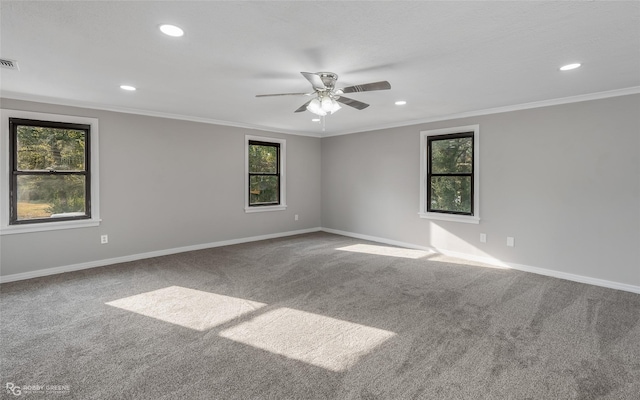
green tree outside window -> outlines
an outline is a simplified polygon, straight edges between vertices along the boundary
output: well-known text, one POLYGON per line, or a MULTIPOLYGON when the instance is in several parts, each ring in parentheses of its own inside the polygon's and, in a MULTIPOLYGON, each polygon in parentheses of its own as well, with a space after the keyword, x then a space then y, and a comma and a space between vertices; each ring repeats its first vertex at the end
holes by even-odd
POLYGON ((13 222, 26 222, 54 217, 89 217, 87 198, 89 194, 88 169, 88 144, 89 127, 84 125, 25 120, 12 120, 12 218, 13 222))
POLYGON ((253 141, 249 141, 249 206, 274 205, 280 204, 280 148, 279 144, 253 141))
POLYGON ((427 201, 428 211, 469 215, 473 215, 473 132, 459 134, 436 136, 430 136, 427 149, 428 155, 428 197, 427 201))

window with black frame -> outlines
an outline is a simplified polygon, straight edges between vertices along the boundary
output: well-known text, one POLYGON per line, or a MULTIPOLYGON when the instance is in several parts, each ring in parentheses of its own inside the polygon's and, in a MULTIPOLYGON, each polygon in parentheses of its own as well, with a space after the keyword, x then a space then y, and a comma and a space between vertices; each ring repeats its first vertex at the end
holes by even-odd
POLYGON ((432 212, 474 216, 474 131, 452 134, 427 136, 427 211, 432 212))
POLYGON ((90 166, 90 125, 14 118, 9 118, 10 170, 10 215, 9 221, 10 225, 84 219, 91 219, 90 166))
POLYGON ((248 145, 249 207, 280 205, 281 201, 280 196, 281 175, 280 166, 280 144, 277 143, 249 140, 248 145))

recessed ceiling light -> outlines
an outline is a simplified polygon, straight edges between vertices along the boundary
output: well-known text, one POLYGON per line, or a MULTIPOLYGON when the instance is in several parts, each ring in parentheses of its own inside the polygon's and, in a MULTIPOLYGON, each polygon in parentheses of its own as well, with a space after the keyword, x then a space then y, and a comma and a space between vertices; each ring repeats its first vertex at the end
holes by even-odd
POLYGON ((320 119, 319 118, 315 118, 310 121, 314 122, 320 122, 320 119))
POLYGON ((121 85, 120 88, 124 90, 131 91, 135 91, 136 89, 136 87, 128 85, 121 85))
POLYGON ((406 105, 407 102, 403 100, 399 100, 401 101, 397 101, 396 100, 395 105, 406 105))
POLYGON ((575 69, 580 67, 582 65, 579 63, 571 63, 573 64, 568 64, 561 67, 560 70, 562 71, 566 71, 575 69))
POLYGON ((165 34, 169 36, 176 37, 180 37, 184 35, 184 31, 180 28, 176 26, 168 24, 163 24, 165 25, 161 25, 159 29, 165 34))

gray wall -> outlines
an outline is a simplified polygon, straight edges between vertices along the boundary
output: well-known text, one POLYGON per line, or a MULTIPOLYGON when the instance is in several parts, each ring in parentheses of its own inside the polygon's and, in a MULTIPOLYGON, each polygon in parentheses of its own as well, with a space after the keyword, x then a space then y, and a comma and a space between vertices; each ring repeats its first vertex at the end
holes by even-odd
POLYGON ((626 284, 640 286, 640 95, 634 95, 383 130, 326 138, 322 140, 322 214, 324 227, 480 257, 626 284), (479 225, 419 219, 419 139, 421 130, 480 124, 480 171, 481 220, 479 225), (506 236, 515 236, 515 248, 506 247, 506 236), (480 232, 488 235, 488 243, 479 243, 480 232))
POLYGON ((100 172, 100 206, 103 223, 98 227, 0 236, 0 260, 2 276, 181 247, 320 227, 320 139, 176 120, 2 99, 2 108, 99 118, 100 172), (245 214, 244 209, 244 134, 283 138, 287 139, 287 211, 245 214), (109 244, 100 245, 100 234, 109 234, 109 244), (299 214, 299 221, 294 221, 294 214, 299 214))
POLYGON ((640 95, 636 95, 339 136, 319 139, 190 122, 3 99, 2 108, 96 117, 100 120, 101 210, 103 221, 100 227, 0 236, 0 264, 2 276, 181 247, 319 227, 334 229, 577 275, 640 286, 640 95), (419 132, 424 130, 480 123, 481 141, 481 223, 477 225, 421 219, 417 216, 419 196, 419 132), (287 138, 287 211, 244 214, 244 134, 287 138), (99 245, 99 235, 109 234, 110 244, 99 245), (506 236, 515 236, 516 247, 506 247, 506 236), (487 233, 488 243, 479 243, 479 233, 487 233))

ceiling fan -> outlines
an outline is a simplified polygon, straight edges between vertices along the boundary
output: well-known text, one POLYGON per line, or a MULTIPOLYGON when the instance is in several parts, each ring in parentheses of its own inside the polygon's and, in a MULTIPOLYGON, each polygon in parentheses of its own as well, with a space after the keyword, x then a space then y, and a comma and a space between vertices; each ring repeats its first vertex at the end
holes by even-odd
POLYGON ((319 72, 315 73, 305 72, 300 72, 312 85, 314 91, 307 93, 291 93, 265 94, 255 95, 260 97, 296 95, 315 96, 293 112, 302 112, 306 110, 320 116, 324 116, 328 114, 332 114, 341 108, 340 103, 361 110, 368 108, 368 104, 349 98, 343 96, 344 93, 353 93, 380 90, 387 90, 391 88, 390 82, 384 81, 351 86, 336 89, 335 85, 338 78, 337 74, 330 72, 319 72))

